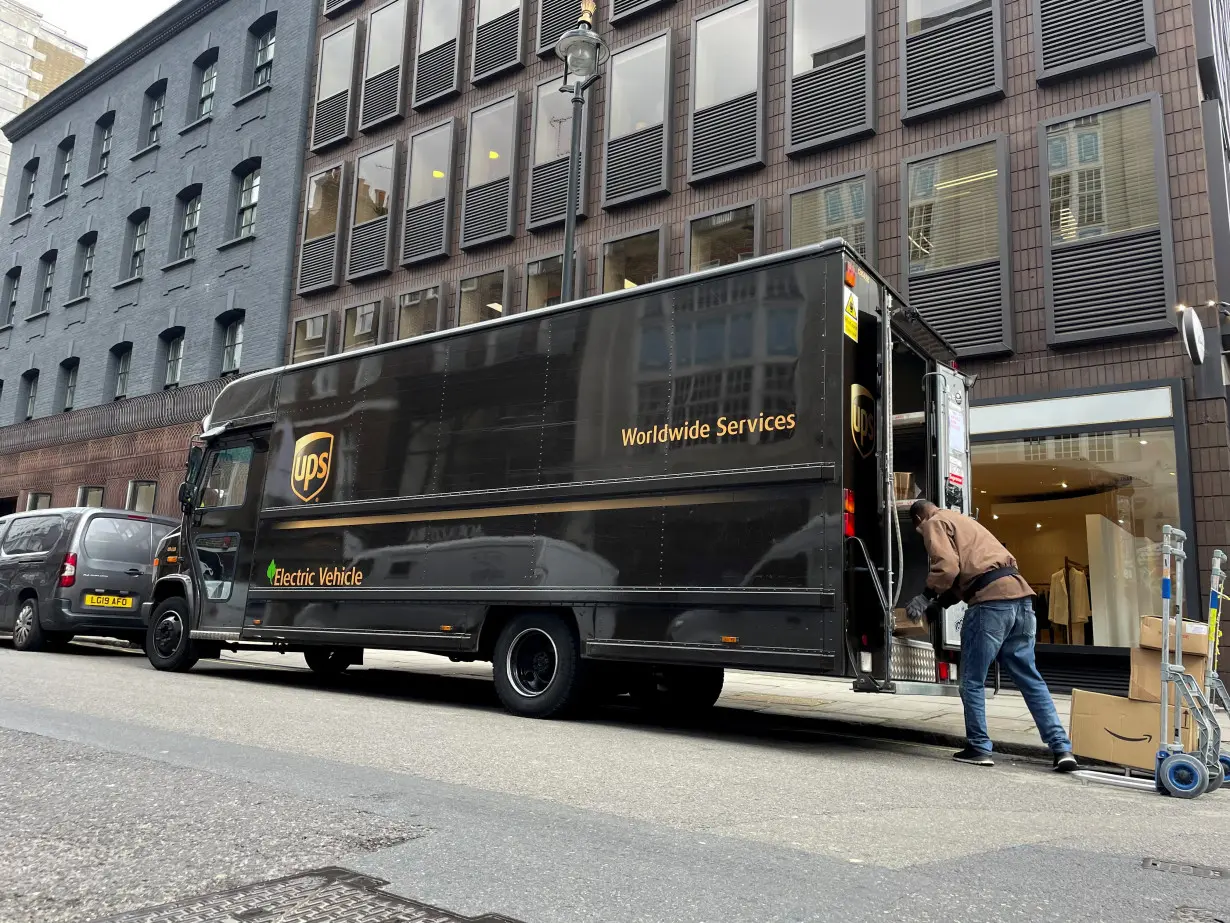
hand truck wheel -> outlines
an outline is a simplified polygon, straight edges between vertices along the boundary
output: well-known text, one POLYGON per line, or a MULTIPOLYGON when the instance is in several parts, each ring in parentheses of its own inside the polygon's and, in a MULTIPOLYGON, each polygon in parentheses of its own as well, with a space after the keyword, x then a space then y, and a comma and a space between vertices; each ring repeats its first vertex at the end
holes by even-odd
POLYGON ((1208 781, 1206 787, 1206 792, 1213 792, 1222 788, 1226 779, 1225 768, 1219 758, 1217 763, 1207 766, 1208 776, 1208 781))
POLYGON ((1190 754, 1182 753, 1174 753, 1164 759, 1158 769, 1159 779, 1165 793, 1177 798, 1194 799, 1204 793, 1208 785, 1209 779, 1207 767, 1199 760, 1190 754))

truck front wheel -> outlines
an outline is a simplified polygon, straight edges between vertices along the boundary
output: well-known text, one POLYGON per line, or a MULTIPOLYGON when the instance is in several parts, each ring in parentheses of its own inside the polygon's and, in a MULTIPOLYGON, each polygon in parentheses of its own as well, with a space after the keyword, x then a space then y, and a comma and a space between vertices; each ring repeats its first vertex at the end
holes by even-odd
POLYGON ((334 648, 316 647, 304 648, 303 655, 308 667, 315 673, 325 676, 336 676, 346 671, 355 661, 350 651, 334 648))
POLYGON ((148 660, 157 670, 172 672, 187 672, 198 662, 199 654, 190 637, 190 621, 188 601, 181 597, 172 597, 165 600, 155 608, 147 631, 145 647, 148 660))
POLYGON ((583 665, 577 636, 570 626, 557 616, 531 613, 514 617, 503 629, 496 643, 493 674, 497 693, 503 705, 511 712, 520 716, 539 718, 561 717, 575 707, 581 698, 583 665))

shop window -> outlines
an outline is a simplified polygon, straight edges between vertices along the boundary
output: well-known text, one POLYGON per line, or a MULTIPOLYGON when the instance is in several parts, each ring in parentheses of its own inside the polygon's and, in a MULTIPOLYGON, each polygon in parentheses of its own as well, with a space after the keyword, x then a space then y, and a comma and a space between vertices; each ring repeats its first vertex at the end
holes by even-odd
POLYGON ((395 144, 359 157, 355 171, 355 190, 346 278, 353 279, 388 271, 391 267, 392 223, 389 216, 393 206, 397 153, 395 144))
POLYGON ((307 182, 307 204, 305 209, 303 239, 300 267, 299 288, 300 293, 334 286, 338 283, 340 222, 343 176, 343 167, 339 165, 310 176, 307 182))
POLYGON ((763 13, 760 0, 746 1, 697 18, 693 23, 692 44, 693 51, 692 96, 694 103, 690 118, 689 181, 696 182, 750 167, 763 165, 764 152, 763 125, 763 13))
POLYGON ((944 111, 969 106, 1002 96, 1004 91, 1003 28, 1002 0, 905 0, 905 14, 902 18, 902 71, 905 76, 902 121, 918 119, 944 111))
POLYGON ((398 301, 397 338, 404 339, 432 332, 439 328, 441 309, 441 290, 438 285, 429 288, 403 293, 398 301))
POLYGON ((964 356, 985 355, 1011 351, 1011 336, 1007 226, 1006 140, 1001 138, 907 161, 903 168, 908 195, 905 212, 909 302, 964 356))
POLYGON ((408 265, 447 255, 451 226, 455 126, 455 119, 450 119, 412 136, 410 143, 401 261, 408 265))
POLYGON ((324 357, 327 353, 328 315, 323 314, 297 320, 294 325, 291 363, 304 362, 324 357))
POLYGON ((463 9, 462 0, 433 0, 426 3, 419 3, 419 24, 412 105, 416 108, 423 107, 459 92, 461 59, 459 51, 463 9))
POLYGON ((352 137, 351 115, 353 108, 351 101, 359 23, 352 23, 323 37, 320 44, 319 63, 311 141, 311 149, 316 150, 352 137))
POLYGON ((473 46, 472 81, 477 82, 497 76, 522 65, 522 34, 523 0, 477 0, 473 46))
POLYGON ((609 64, 609 88, 607 100, 603 204, 608 207, 671 192, 671 174, 669 134, 672 91, 672 35, 667 33, 614 53, 609 64))
POLYGON ((834 4, 823 4, 808 0, 790 0, 788 46, 791 74, 787 95, 789 134, 788 153, 796 154, 874 132, 874 53, 869 53, 867 36, 874 33, 873 0, 855 0, 834 4))
MULTIPOLYGON (((571 95, 560 92, 563 82, 562 77, 538 84, 533 109, 532 155, 530 170, 527 211, 527 228, 532 230, 558 224, 564 221, 567 210, 567 202, 573 111, 571 95)), ((588 177, 588 119, 583 115, 581 158, 581 177, 588 177)), ((586 183, 581 181, 576 215, 583 217, 586 213, 586 183)))
POLYGON ((90 486, 83 486, 78 489, 76 505, 79 507, 94 508, 103 508, 104 490, 102 487, 90 486))
POLYGON ((379 342, 380 316, 380 303, 374 302, 345 309, 342 352, 347 352, 375 345, 379 342))
POLYGON ((462 280, 459 285, 458 308, 458 327, 502 317, 506 313, 507 290, 507 274, 504 269, 487 274, 462 280))
POLYGON ((756 204, 695 218, 688 224, 688 249, 689 271, 699 271, 726 265, 753 258, 759 253, 759 233, 756 204))
POLYGON ((603 247, 601 275, 603 293, 633 288, 656 281, 663 276, 663 263, 662 232, 657 229, 605 243, 603 247))
POLYGON ((1175 300, 1174 259, 1169 213, 1169 197, 1158 102, 1146 101, 1045 124, 1040 130, 1040 144, 1047 170, 1048 220, 1044 235, 1049 341, 1055 344, 1081 342, 1172 329, 1175 300))
POLYGON ((402 115, 403 83, 408 0, 394 0, 374 10, 369 18, 360 115, 360 130, 371 128, 402 115))
POLYGON ((462 211, 461 244, 463 249, 512 237, 515 231, 513 189, 516 164, 519 121, 518 97, 513 95, 472 112, 470 116, 466 180, 462 211))
POLYGON ((1080 0, 1034 0, 1031 4, 1035 21, 1037 78, 1041 83, 1118 62, 1155 55, 1157 46, 1156 13, 1154 0, 1123 0, 1113 3, 1091 3, 1080 0))
POLYGON ((848 180, 823 184, 791 192, 788 198, 788 247, 797 248, 836 238, 843 238, 863 257, 874 264, 874 245, 875 241, 874 208, 870 201, 871 180, 869 175, 862 175, 848 180))

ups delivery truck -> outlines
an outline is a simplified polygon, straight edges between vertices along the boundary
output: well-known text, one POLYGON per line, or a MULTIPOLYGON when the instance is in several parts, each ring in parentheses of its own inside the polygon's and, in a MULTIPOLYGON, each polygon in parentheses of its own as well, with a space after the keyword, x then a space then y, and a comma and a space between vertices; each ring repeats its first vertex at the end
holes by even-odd
POLYGON ((969 511, 966 380, 954 370, 954 352, 841 240, 586 299, 250 375, 230 383, 215 400, 181 486, 182 528, 160 547, 156 587, 146 610, 148 657, 158 670, 187 671, 201 658, 254 647, 301 652, 314 670, 335 673, 361 661, 366 648, 413 650, 493 663, 497 692, 509 711, 538 718, 561 714, 593 692, 665 707, 708 707, 720 695, 724 667, 848 677, 866 692, 955 692, 956 610, 911 637, 898 637, 894 606, 921 589, 927 558, 908 521, 908 506, 918 496, 969 511))

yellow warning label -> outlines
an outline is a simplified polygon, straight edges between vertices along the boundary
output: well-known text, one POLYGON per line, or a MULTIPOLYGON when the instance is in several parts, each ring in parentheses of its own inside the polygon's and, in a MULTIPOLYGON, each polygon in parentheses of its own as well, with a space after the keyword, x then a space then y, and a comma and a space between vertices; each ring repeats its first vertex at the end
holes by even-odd
POLYGON ((852 289, 844 288, 844 334, 854 341, 858 342, 858 297, 852 289))

